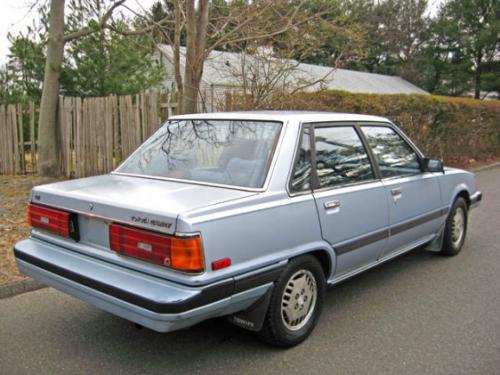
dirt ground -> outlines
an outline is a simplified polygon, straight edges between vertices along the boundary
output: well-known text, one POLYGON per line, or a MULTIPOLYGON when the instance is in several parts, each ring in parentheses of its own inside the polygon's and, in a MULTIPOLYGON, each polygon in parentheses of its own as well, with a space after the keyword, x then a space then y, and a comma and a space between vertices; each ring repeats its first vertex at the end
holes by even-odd
POLYGON ((54 179, 41 177, 27 176, 0 176, 0 284, 10 281, 20 280, 24 277, 18 273, 12 251, 14 243, 28 236, 30 231, 26 221, 26 206, 31 188, 34 186, 47 183, 54 181, 54 179))

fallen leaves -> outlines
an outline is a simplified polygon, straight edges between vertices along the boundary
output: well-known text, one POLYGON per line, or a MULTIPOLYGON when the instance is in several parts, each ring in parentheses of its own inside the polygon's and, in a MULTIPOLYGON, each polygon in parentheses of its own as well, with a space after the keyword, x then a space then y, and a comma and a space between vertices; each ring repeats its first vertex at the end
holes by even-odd
POLYGON ((29 236, 30 229, 26 222, 26 207, 30 192, 33 186, 44 184, 54 181, 54 179, 44 177, 32 176, 0 176, 0 284, 6 282, 19 280, 25 277, 18 272, 12 250, 15 243, 29 236))

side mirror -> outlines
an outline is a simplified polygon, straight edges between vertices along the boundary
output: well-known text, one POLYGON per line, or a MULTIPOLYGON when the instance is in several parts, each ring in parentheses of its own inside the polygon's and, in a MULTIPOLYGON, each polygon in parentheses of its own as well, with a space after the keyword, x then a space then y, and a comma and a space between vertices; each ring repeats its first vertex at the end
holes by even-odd
POLYGON ((435 172, 444 173, 444 168, 442 160, 436 159, 423 158, 423 163, 424 171, 429 172, 435 172))

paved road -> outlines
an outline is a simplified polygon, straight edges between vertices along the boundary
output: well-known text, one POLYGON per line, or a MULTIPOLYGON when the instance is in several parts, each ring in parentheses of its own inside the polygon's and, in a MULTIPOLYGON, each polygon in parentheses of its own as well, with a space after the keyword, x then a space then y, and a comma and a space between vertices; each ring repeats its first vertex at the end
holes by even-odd
POLYGON ((211 373, 270 374, 287 373, 316 374, 324 373, 347 374, 500 374, 500 169, 481 172, 478 176, 478 185, 485 195, 482 207, 472 212, 467 242, 461 254, 453 258, 443 258, 419 249, 329 290, 322 317, 314 333, 304 344, 289 350, 278 350, 262 344, 249 333, 227 324, 223 319, 206 322, 188 330, 169 334, 159 334, 145 329, 137 330, 132 324, 51 289, 45 289, 0 301, 0 370, 3 374, 66 373, 211 373))

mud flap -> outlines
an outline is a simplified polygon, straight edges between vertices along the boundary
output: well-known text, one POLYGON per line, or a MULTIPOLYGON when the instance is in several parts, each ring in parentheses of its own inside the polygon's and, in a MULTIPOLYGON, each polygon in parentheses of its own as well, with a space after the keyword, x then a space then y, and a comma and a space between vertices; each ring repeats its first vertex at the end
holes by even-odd
POLYGON ((236 325, 251 331, 256 332, 261 331, 270 301, 273 288, 272 286, 263 296, 251 306, 245 310, 237 313, 228 317, 228 321, 236 325))
POLYGON ((444 224, 437 237, 432 241, 425 246, 424 247, 425 250, 433 252, 440 252, 442 248, 443 244, 445 226, 444 224))

